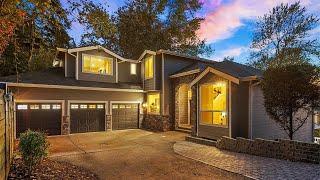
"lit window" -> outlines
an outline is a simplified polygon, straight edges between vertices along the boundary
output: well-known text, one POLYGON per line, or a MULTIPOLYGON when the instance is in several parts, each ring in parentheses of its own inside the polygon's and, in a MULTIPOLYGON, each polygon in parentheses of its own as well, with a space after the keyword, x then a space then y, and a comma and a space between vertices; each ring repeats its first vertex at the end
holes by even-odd
POLYGON ((97 107, 99 109, 103 109, 104 107, 104 105, 100 104, 98 104, 97 107))
POLYGON ((136 104, 132 105, 132 108, 138 108, 138 106, 139 105, 136 104))
POLYGON ((22 104, 18 105, 17 104, 17 109, 20 110, 27 110, 28 109, 28 105, 22 104))
POLYGON ((121 109, 124 109, 125 107, 125 105, 119 105, 120 110, 121 109))
POLYGON ((81 104, 80 107, 80 109, 87 109, 87 105, 85 104, 81 104))
POLYGON ((83 55, 82 66, 82 71, 86 73, 103 74, 108 75, 112 75, 113 61, 113 59, 111 58, 97 56, 87 55, 83 55))
POLYGON ((50 109, 50 104, 42 104, 41 107, 41 109, 50 109))
POLYGON ((204 84, 200 86, 200 99, 201 103, 200 108, 200 124, 219 125, 226 126, 227 124, 227 81, 225 80, 219 80, 218 82, 211 84, 204 84))
POLYGON ((96 107, 96 105, 92 104, 90 104, 89 107, 89 109, 95 109, 96 107))
POLYGON ((131 107, 131 105, 126 105, 126 108, 130 109, 131 107))
POLYGON ((32 104, 34 105, 30 105, 30 109, 39 109, 39 105, 37 104, 32 104))
POLYGON ((71 107, 71 109, 78 109, 79 108, 78 104, 72 104, 71 107))
POLYGON ((61 109, 61 105, 59 104, 53 104, 52 107, 52 109, 61 109))
POLYGON ((118 109, 118 105, 112 105, 112 109, 118 109))
POLYGON ((130 66, 130 74, 132 75, 136 75, 137 73, 137 64, 133 63, 131 63, 130 66))
POLYGON ((159 114, 160 112, 160 93, 151 93, 153 94, 148 94, 147 97, 147 112, 150 113, 155 114, 159 114))
POLYGON ((144 69, 145 79, 148 79, 153 78, 153 68, 154 70, 153 65, 153 56, 150 56, 146 58, 144 64, 144 69))

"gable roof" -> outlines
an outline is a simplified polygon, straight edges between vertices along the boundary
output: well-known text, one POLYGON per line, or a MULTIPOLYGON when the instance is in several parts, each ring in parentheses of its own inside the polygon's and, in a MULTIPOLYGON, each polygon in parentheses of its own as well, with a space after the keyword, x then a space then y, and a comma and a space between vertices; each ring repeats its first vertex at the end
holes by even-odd
POLYGON ((19 80, 18 84, 16 81, 16 75, 7 76, 3 77, 0 77, 0 82, 11 83, 12 85, 16 84, 24 85, 29 84, 34 84, 35 86, 40 85, 48 85, 48 87, 53 86, 51 85, 57 86, 70 87, 70 89, 81 89, 81 87, 92 88, 112 88, 121 89, 142 90, 141 84, 131 83, 113 83, 99 82, 89 81, 77 80, 73 77, 65 77, 63 68, 57 67, 55 68, 51 68, 47 70, 35 72, 31 72, 25 73, 20 74, 19 80))
POLYGON ((120 60, 125 61, 131 62, 133 63, 137 63, 138 61, 136 60, 124 58, 117 54, 99 45, 95 46, 92 46, 80 47, 68 49, 61 48, 57 48, 57 50, 62 52, 66 52, 70 54, 74 52, 76 52, 92 50, 100 49, 113 56, 120 60))
POLYGON ((184 68, 179 70, 173 74, 172 75, 186 72, 198 69, 203 72, 207 67, 211 67, 217 70, 232 76, 236 78, 242 78, 254 76, 257 76, 258 78, 262 76, 262 71, 259 70, 249 66, 241 64, 231 61, 221 61, 223 62, 212 61, 208 62, 198 61, 184 68))

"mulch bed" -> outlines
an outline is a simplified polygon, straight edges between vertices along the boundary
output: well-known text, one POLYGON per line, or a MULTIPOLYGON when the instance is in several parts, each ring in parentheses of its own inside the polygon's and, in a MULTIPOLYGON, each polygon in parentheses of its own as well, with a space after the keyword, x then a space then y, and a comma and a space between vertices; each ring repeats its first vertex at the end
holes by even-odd
POLYGON ((27 170, 23 164, 21 158, 17 158, 13 160, 10 170, 8 178, 9 180, 16 179, 51 179, 60 179, 73 179, 81 180, 84 179, 99 179, 97 175, 81 167, 76 166, 66 162, 52 161, 54 160, 46 159, 38 166, 40 167, 35 168, 35 169, 31 175, 29 175, 27 170))

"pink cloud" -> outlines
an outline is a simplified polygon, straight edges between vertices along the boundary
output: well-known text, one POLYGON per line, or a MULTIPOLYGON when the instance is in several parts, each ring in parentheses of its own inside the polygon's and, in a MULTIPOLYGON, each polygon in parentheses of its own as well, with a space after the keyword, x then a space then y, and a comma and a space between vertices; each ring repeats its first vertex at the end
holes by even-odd
MULTIPOLYGON (((295 0, 241 0, 235 0, 227 4, 223 4, 218 0, 211 1, 203 0, 204 7, 212 7, 211 12, 209 8, 209 12, 205 15, 205 19, 202 23, 198 32, 197 31, 198 36, 202 39, 206 39, 209 43, 214 42, 225 39, 231 37, 238 28, 244 25, 242 20, 254 19, 266 13, 270 10, 275 6, 281 3, 292 3, 297 1, 295 0)), ((302 5, 306 6, 310 5, 312 1, 316 4, 315 0, 301 0, 302 5)))

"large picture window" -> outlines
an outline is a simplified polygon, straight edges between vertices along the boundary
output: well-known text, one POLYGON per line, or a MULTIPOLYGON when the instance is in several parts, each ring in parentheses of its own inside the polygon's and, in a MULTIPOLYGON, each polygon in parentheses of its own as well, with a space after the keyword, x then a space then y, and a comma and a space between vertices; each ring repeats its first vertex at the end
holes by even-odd
POLYGON ((146 58, 144 62, 144 67, 145 71, 144 69, 145 73, 144 71, 145 77, 145 79, 148 79, 153 78, 154 69, 153 60, 153 56, 150 56, 146 58))
POLYGON ((111 58, 98 56, 90 55, 83 55, 82 64, 82 72, 89 73, 99 74, 108 75, 112 75, 113 63, 113 59, 111 58))
POLYGON ((147 95, 147 112, 151 114, 160 114, 160 93, 151 93, 147 95))
POLYGON ((220 80, 215 83, 209 84, 204 84, 200 86, 200 119, 200 123, 203 124, 208 125, 212 125, 227 126, 227 87, 228 83, 227 80, 220 80))

